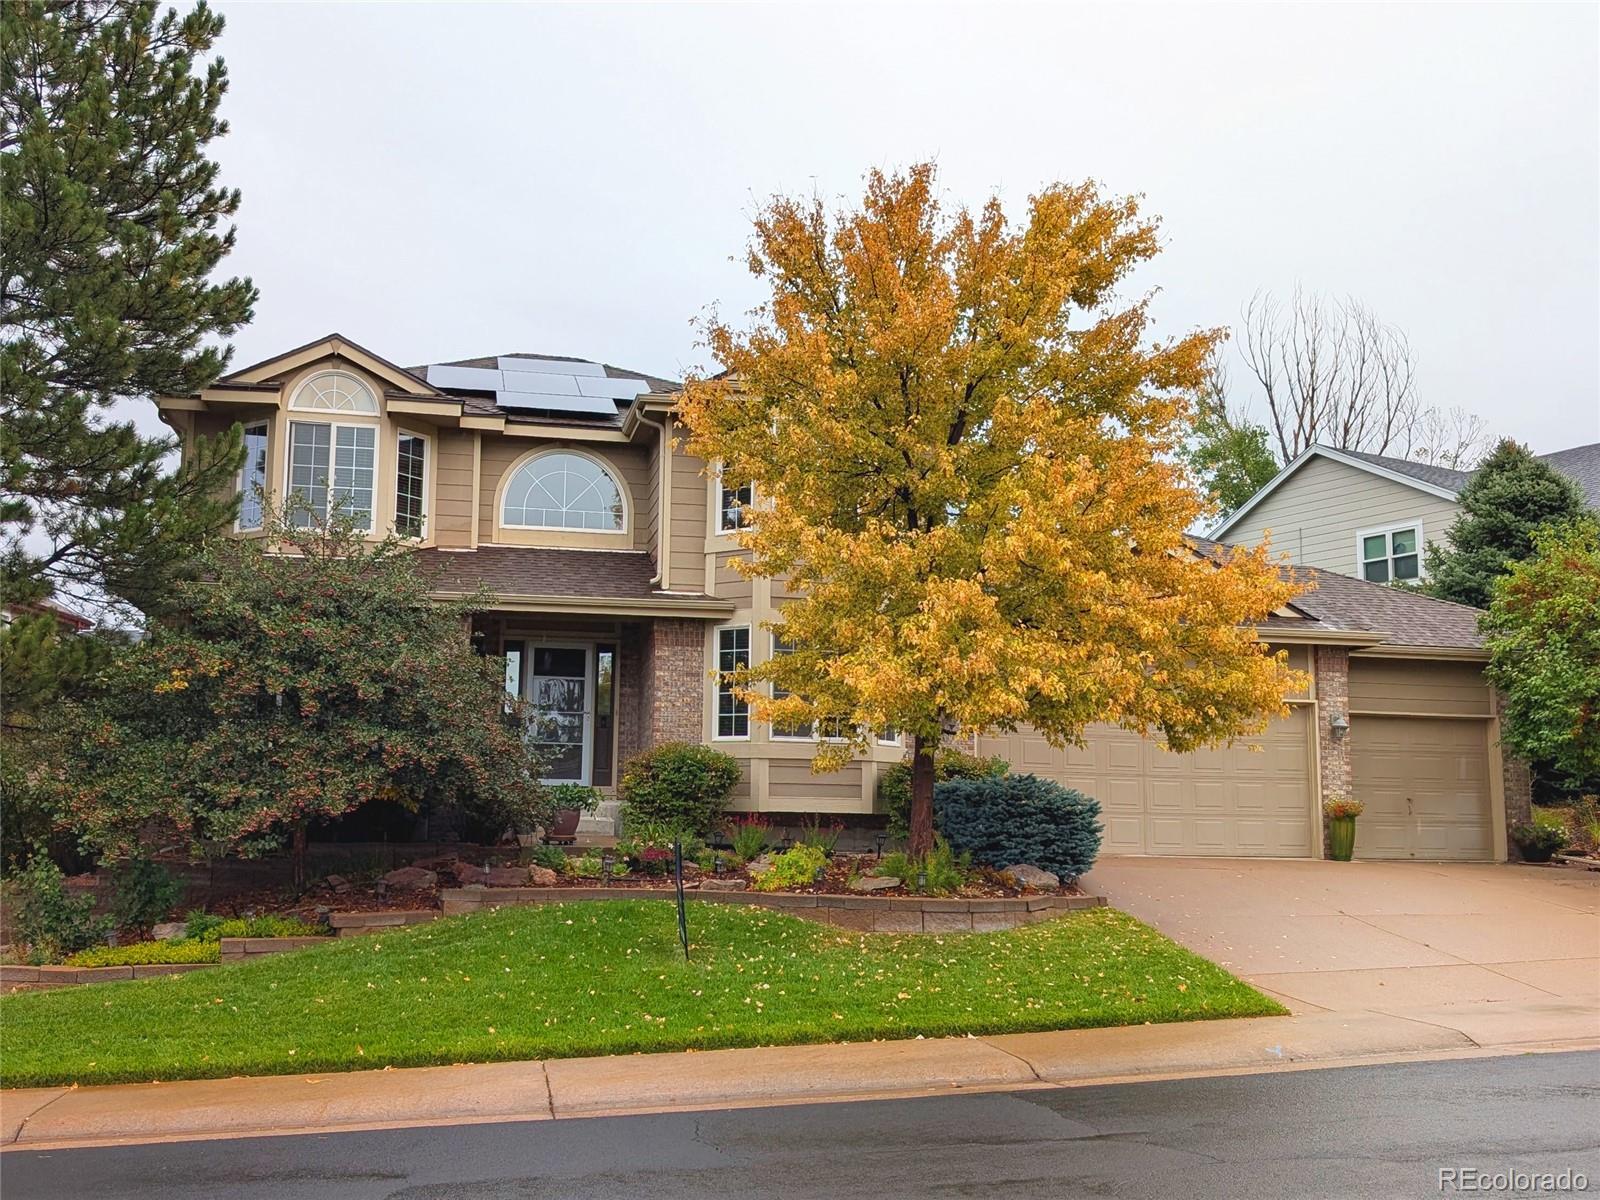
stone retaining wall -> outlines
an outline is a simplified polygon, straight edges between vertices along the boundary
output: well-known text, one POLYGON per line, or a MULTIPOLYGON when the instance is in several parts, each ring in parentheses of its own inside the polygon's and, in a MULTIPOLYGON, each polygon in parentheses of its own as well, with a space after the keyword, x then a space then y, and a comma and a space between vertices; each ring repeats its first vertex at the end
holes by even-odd
POLYGON ((383 931, 404 926, 425 923, 443 915, 439 910, 425 909, 421 910, 406 910, 334 913, 329 916, 329 923, 336 931, 338 936, 345 937, 383 931))
MULTIPOLYGON (((1070 911, 1104 906, 1105 897, 1090 895, 1043 895, 1004 899, 982 899, 824 895, 686 890, 686 898, 697 901, 754 905, 783 911, 798 917, 853 930, 912 933, 991 932, 1049 919, 1070 911)), ((674 899, 671 889, 613 888, 449 888, 441 892, 443 915, 473 912, 505 905, 531 905, 580 901, 632 899, 674 899)))
POLYGON ((329 937, 286 937, 282 938, 223 938, 220 942, 220 963, 188 963, 150 964, 98 967, 0 965, 0 991, 9 992, 43 990, 69 986, 173 975, 225 965, 237 964, 267 955, 329 943, 329 937))

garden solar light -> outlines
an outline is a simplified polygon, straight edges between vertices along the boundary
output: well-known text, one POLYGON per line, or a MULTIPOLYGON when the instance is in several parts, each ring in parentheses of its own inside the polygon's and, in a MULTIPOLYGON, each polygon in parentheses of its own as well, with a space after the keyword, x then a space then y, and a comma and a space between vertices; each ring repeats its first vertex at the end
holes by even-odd
POLYGON ((917 890, 920 892, 925 891, 927 886, 927 874, 926 870, 919 870, 917 874, 917 890))

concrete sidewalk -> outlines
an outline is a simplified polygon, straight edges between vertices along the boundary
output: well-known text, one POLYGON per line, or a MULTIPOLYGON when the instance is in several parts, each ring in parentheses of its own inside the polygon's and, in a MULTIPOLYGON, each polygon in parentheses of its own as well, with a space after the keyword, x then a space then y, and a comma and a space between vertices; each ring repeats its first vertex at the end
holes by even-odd
POLYGON ((682 1109, 708 1109, 1063 1086, 1180 1076, 1286 1070, 1367 1062, 1600 1047, 1600 1017, 1592 1003, 1493 1001, 1410 1011, 1405 1016, 1371 1012, 1317 1012, 1294 1016, 966 1038, 764 1048, 171 1083, 0 1091, 0 1138, 5 1148, 38 1149, 415 1126, 556 1119, 682 1109))

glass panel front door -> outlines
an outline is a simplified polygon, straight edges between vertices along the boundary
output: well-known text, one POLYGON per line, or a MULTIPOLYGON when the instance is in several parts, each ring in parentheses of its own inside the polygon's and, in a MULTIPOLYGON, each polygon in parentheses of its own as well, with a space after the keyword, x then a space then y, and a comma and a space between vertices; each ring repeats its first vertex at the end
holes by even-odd
POLYGON ((544 763, 543 774, 546 782, 590 782, 593 711, 590 688, 592 647, 579 645, 533 645, 529 649, 527 698, 533 711, 528 732, 544 763))

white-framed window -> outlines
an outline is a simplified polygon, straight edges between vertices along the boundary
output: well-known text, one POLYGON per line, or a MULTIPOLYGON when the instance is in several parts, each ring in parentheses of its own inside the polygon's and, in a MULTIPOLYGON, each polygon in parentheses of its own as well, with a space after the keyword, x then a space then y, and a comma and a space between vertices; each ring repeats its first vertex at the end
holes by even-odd
POLYGON ((395 532, 400 537, 423 538, 426 531, 426 486, 430 439, 423 435, 400 429, 396 436, 396 469, 394 519, 395 532))
POLYGON ((501 525, 514 528, 622 533, 627 529, 627 514, 623 488, 609 468, 598 459, 572 451, 550 451, 535 455, 515 468, 506 485, 502 501, 501 525))
POLYGON ((894 726, 888 726, 876 732, 876 740, 880 745, 891 746, 903 746, 902 738, 899 730, 894 726))
POLYGON ((750 665, 750 626, 724 626, 717 630, 717 665, 715 723, 715 737, 719 739, 747 739, 749 735, 749 705, 736 694, 730 675, 750 665))
POLYGON ((1419 521, 1385 528, 1361 531, 1357 536, 1357 553, 1359 577, 1370 582, 1414 581, 1421 578, 1421 562, 1422 528, 1419 521))
MULTIPOLYGON (((815 725, 812 721, 791 725, 772 724, 771 737, 780 740, 815 740, 815 725)), ((772 640, 772 656, 776 658, 793 652, 793 645, 779 638, 774 634, 772 640)), ((774 700, 784 699, 793 693, 775 683, 771 685, 774 700)))
POLYGON ((371 389, 357 377, 344 371, 330 370, 317 373, 306 380, 297 388, 290 402, 290 409, 302 411, 377 415, 378 410, 377 400, 371 389))
POLYGON ((720 534, 733 532, 750 523, 750 515, 754 502, 754 487, 750 482, 736 488, 723 486, 720 471, 718 477, 718 497, 717 529, 720 534))
POLYGON ((256 531, 262 529, 264 518, 264 495, 267 479, 268 422, 256 422, 244 427, 243 434, 245 457, 240 473, 239 486, 241 501, 236 528, 241 531, 256 531))
POLYGON ((374 503, 377 457, 377 428, 373 425, 351 425, 290 421, 288 465, 289 495, 299 502, 291 505, 290 523, 304 527, 316 521, 327 521, 331 513, 352 518, 356 528, 371 532, 374 526, 374 503))

